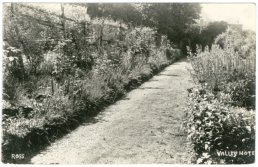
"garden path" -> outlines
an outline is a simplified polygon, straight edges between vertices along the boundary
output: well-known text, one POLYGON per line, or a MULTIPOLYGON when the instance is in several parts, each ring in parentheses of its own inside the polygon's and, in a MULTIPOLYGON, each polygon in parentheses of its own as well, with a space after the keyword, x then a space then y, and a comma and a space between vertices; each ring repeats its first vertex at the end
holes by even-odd
POLYGON ((190 75, 187 69, 190 68, 190 64, 185 60, 181 60, 165 68, 162 72, 143 84, 138 88, 128 93, 125 98, 118 101, 114 104, 106 108, 103 112, 99 113, 96 117, 97 122, 93 123, 85 123, 67 135, 53 143, 31 159, 31 163, 36 164, 94 164, 92 163, 104 164, 145 163, 167 163, 178 164, 187 163, 190 155, 187 151, 186 137, 181 128, 183 115, 187 100, 187 89, 193 86, 190 75))

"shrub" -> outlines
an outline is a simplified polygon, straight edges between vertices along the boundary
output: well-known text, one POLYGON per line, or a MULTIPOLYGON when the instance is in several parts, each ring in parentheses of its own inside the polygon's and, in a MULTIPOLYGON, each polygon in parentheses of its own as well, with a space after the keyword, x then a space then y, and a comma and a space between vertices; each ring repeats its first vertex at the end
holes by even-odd
POLYGON ((254 78, 250 79, 240 79, 227 83, 224 84, 221 89, 223 92, 229 95, 230 95, 230 100, 229 104, 233 106, 244 107, 248 109, 255 109, 255 83, 254 78))
MULTIPOLYGON (((192 65, 193 69, 192 75, 194 80, 199 84, 207 83, 210 90, 212 90, 215 95, 219 92, 223 92, 231 96, 231 101, 232 105, 242 107, 250 108, 254 108, 255 88, 254 89, 255 81, 255 56, 252 54, 245 56, 246 57, 241 56, 240 52, 242 48, 239 48, 239 51, 236 51, 235 47, 232 43, 228 42, 223 45, 223 49, 218 46, 220 45, 212 45, 211 51, 207 48, 202 52, 200 48, 195 55, 190 53, 189 59, 192 65)), ((231 41, 232 36, 227 36, 229 41, 231 41)))
POLYGON ((74 127, 83 116, 95 115, 102 107, 113 102, 125 94, 125 92, 139 85, 148 79, 157 72, 181 56, 180 52, 173 48, 166 36, 160 36, 163 38, 158 46, 156 42, 157 31, 152 28, 146 27, 132 27, 120 22, 109 19, 94 19, 90 21, 75 20, 69 19, 65 21, 65 30, 55 26, 60 20, 60 15, 50 15, 47 11, 24 4, 16 4, 5 7, 5 24, 8 25, 4 32, 5 39, 7 44, 4 49, 4 86, 5 114, 3 121, 4 141, 4 153, 10 153, 15 150, 30 149, 34 141, 34 146, 43 142, 48 142, 48 135, 53 136, 61 131, 74 127), (26 18, 37 18, 27 26, 26 18), (24 108, 29 108, 28 115, 23 114, 24 108), (42 24, 41 19, 47 20, 48 25, 42 24), (14 17, 11 11, 18 7, 14 17), (25 17, 20 17, 19 13, 23 14, 26 13, 25 17), (22 71, 25 75, 17 75, 22 71), (14 28, 21 33, 15 32, 14 28), (19 144, 14 144, 17 140, 19 144), (42 11, 45 14, 41 16, 42 11))
POLYGON ((255 50, 253 38, 253 34, 245 36, 249 39, 238 40, 243 38, 243 32, 232 31, 228 31, 218 36, 216 44, 212 45, 211 49, 207 48, 202 52, 200 48, 195 55, 191 54, 189 58, 193 68, 192 75, 198 86, 189 91, 189 103, 186 112, 186 118, 185 123, 189 138, 195 153, 195 162, 208 164, 217 163, 237 164, 254 163, 255 133, 255 71, 255 50))
POLYGON ((203 53, 200 48, 196 55, 190 55, 189 59, 192 65, 193 69, 193 78, 199 82, 203 83, 207 82, 212 89, 219 85, 237 78, 243 76, 243 77, 254 78, 255 72, 255 57, 249 57, 245 58, 245 59, 241 57, 234 51, 229 44, 225 49, 221 49, 218 45, 213 45, 210 51, 207 47, 203 53))
POLYGON ((187 129, 188 137, 190 140, 194 151, 196 156, 195 162, 208 164, 215 163, 229 163, 233 164, 238 163, 254 163, 254 155, 241 155, 241 151, 254 151, 255 137, 255 114, 253 110, 248 111, 248 110, 241 108, 230 107, 229 105, 225 105, 225 103, 216 98, 213 93, 209 92, 203 87, 197 87, 192 89, 189 95, 189 102, 187 110, 186 115, 185 125, 187 129), (220 152, 226 152, 228 153, 232 151, 237 151, 237 157, 225 156, 219 156, 220 152))
POLYGON ((255 57, 256 40, 255 39, 255 32, 246 30, 245 31, 241 31, 236 29, 228 28, 227 31, 217 36, 215 40, 215 44, 217 44, 223 49, 227 47, 227 45, 228 45, 232 46, 233 50, 238 53, 239 56, 243 58, 251 57, 255 57))

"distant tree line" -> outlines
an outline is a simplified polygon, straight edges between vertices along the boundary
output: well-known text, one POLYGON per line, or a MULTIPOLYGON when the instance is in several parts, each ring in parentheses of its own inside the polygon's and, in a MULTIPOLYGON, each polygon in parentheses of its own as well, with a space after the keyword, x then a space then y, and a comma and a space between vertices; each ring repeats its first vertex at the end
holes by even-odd
MULTIPOLYGON (((125 22, 129 25, 136 26, 146 26, 151 27, 157 29, 158 33, 161 34, 167 35, 168 39, 185 53, 186 53, 186 46, 190 46, 194 52, 197 44, 204 48, 207 44, 210 48, 216 36, 226 31, 228 25, 226 22, 220 21, 210 22, 206 27, 202 27, 195 22, 200 18, 201 7, 200 4, 180 3, 152 3, 154 4, 146 3, 133 4, 125 3, 115 3, 111 4, 99 3, 93 3, 87 4, 88 14, 92 17, 112 18, 117 21, 125 22)), ((157 40, 159 40, 160 36, 157 36, 157 40)))

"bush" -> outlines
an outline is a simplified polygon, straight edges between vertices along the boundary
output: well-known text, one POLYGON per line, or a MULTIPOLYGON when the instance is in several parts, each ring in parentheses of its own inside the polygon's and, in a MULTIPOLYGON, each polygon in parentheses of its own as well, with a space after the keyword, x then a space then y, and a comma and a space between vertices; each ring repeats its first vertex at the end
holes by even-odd
POLYGON ((186 112, 187 116, 185 122, 186 128, 195 153, 195 162, 209 164, 214 163, 241 164, 254 162, 255 134, 255 55, 254 38, 253 34, 246 34, 243 32, 229 30, 218 36, 216 40, 216 44, 212 45, 211 49, 207 48, 203 51, 199 49, 196 54, 190 54, 189 58, 193 68, 192 76, 198 86, 189 91, 189 104, 186 112))
MULTIPOLYGON (((248 48, 250 54, 243 56, 242 55, 246 48, 242 48, 239 44, 234 41, 236 35, 231 35, 232 32, 228 30, 227 33, 220 35, 217 39, 224 39, 223 48, 216 44, 212 45, 211 50, 207 47, 203 52, 200 47, 195 55, 190 52, 189 59, 192 65, 193 69, 192 76, 195 81, 200 84, 207 83, 209 89, 213 91, 214 94, 219 94, 217 93, 222 92, 230 95, 231 105, 236 106, 250 108, 254 109, 255 89, 255 55, 251 53, 253 53, 253 47, 252 36, 248 36, 250 41, 249 42, 248 48), (238 50, 235 49, 238 48, 238 50)), ((241 33, 233 31, 235 34, 241 33)))
POLYGON ((208 164, 215 163, 228 163, 232 164, 241 163, 254 163, 254 155, 241 155, 242 151, 246 152, 250 151, 254 152, 255 140, 255 112, 252 110, 249 111, 243 108, 239 108, 231 107, 218 99, 217 99, 213 93, 207 91, 206 87, 194 87, 189 94, 189 101, 187 110, 186 115, 185 125, 187 129, 188 137, 190 139, 193 149, 195 152, 195 162, 208 164), (237 152, 237 157, 225 156, 221 156, 220 153, 224 151, 228 153, 232 151, 237 152))
POLYGON ((221 89, 221 93, 222 92, 229 95, 230 97, 230 99, 229 104, 233 106, 244 107, 248 109, 255 109, 255 83, 254 78, 251 79, 240 79, 227 83, 227 84, 225 83, 221 89))
POLYGON ((194 79, 198 82, 204 83, 205 81, 209 85, 211 89, 214 89, 215 87, 230 81, 237 78, 243 77, 254 78, 255 74, 255 57, 251 56, 244 58, 240 57, 237 52, 235 52, 233 48, 229 45, 223 49, 216 45, 213 45, 210 51, 207 47, 202 53, 201 49, 194 55, 190 54, 189 59, 191 63, 193 68, 193 72, 192 74, 194 79))
MULTIPOLYGON (((34 32, 32 36, 21 35, 24 40, 28 41, 33 37, 32 45, 37 51, 24 52, 20 47, 17 34, 13 35, 10 29, 5 29, 6 41, 11 47, 14 43, 16 47, 11 48, 11 52, 18 52, 18 56, 10 52, 10 46, 5 47, 4 62, 4 73, 5 113, 3 121, 3 143, 2 145, 4 158, 3 161, 10 161, 9 154, 18 152, 22 150, 30 152, 32 148, 42 144, 48 143, 51 138, 55 138, 64 132, 78 125, 81 120, 86 117, 95 115, 105 106, 114 102, 125 94, 129 90, 138 86, 166 66, 175 61, 175 59, 180 57, 180 52, 172 47, 166 36, 162 36, 161 46, 156 45, 155 37, 158 33, 150 27, 128 27, 117 22, 107 19, 102 22, 95 20, 85 23, 87 33, 84 32, 81 23, 78 25, 68 20, 66 22, 66 32, 56 29, 52 30, 56 33, 50 33, 46 27, 37 22, 30 29, 26 29, 26 34, 30 31, 34 32), (23 71, 26 77, 20 79, 17 75, 17 69, 21 71, 20 64, 24 64, 23 71), (18 65, 13 63, 23 56, 24 59, 18 65), (41 27, 41 35, 35 28, 41 27), (29 112, 25 115, 24 109, 29 112)), ((11 22, 7 19, 8 24, 16 26, 21 32, 25 32, 23 28, 25 23, 20 20, 21 18, 17 16, 17 22, 11 22)), ((24 10, 22 6, 20 12, 24 10)), ((10 14, 7 18, 11 18, 10 14)))
POLYGON ((256 40, 255 39, 255 32, 246 30, 245 31, 241 31, 234 29, 230 29, 230 27, 227 31, 217 36, 215 40, 215 44, 218 44, 221 48, 225 49, 228 45, 232 46, 233 50, 238 53, 239 56, 243 58, 251 57, 255 57, 256 40))

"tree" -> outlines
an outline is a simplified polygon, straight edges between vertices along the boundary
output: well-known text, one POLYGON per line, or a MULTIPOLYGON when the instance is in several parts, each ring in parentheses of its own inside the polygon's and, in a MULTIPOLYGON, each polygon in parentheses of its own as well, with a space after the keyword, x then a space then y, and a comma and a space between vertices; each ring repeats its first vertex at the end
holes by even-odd
POLYGON ((114 21, 122 21, 128 24, 130 24, 134 26, 139 25, 142 23, 142 15, 140 11, 133 5, 135 4, 123 3, 110 3, 106 4, 104 3, 100 3, 94 4, 96 3, 90 3, 92 4, 88 4, 88 14, 92 17, 102 17, 107 18, 111 17, 114 21))
POLYGON ((226 31, 228 26, 228 23, 223 21, 217 21, 209 23, 207 27, 203 30, 202 31, 200 35, 201 40, 201 44, 203 48, 207 45, 210 47, 208 48, 210 48, 216 37, 220 34, 226 31))
POLYGON ((155 26, 157 29, 159 33, 167 35, 169 40, 173 42, 178 45, 179 45, 181 40, 185 37, 187 28, 194 23, 195 23, 195 20, 199 18, 199 13, 200 15, 201 8, 199 4, 177 3, 157 3, 153 4, 143 4, 143 10, 142 10, 145 17, 144 24, 148 25, 149 26, 155 26))
POLYGON ((116 21, 117 20, 122 21, 130 25, 141 25, 151 27, 157 29, 158 33, 163 34, 168 36, 168 39, 176 44, 180 44, 181 40, 185 37, 188 26, 196 22, 194 20, 199 18, 201 8, 199 4, 177 3, 157 3, 149 4, 151 3, 132 4, 128 4, 125 3, 121 4, 88 4, 88 14, 92 17, 110 17, 116 21))

